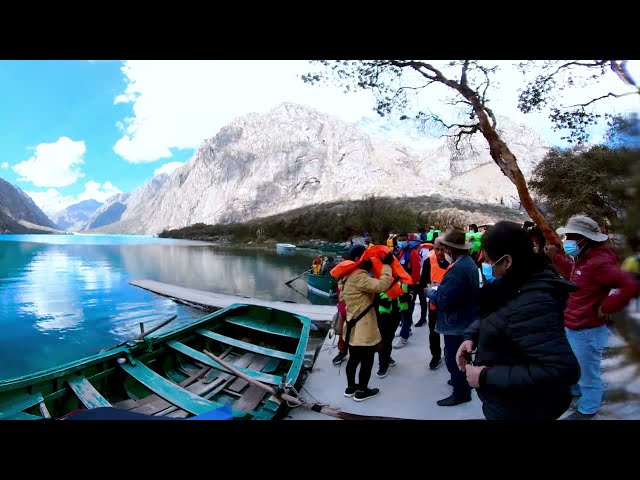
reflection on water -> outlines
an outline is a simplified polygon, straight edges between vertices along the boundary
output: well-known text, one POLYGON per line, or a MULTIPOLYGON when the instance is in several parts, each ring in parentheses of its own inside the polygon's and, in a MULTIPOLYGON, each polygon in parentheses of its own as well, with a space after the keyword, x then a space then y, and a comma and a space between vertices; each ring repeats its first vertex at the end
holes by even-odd
MULTIPOLYGON (((133 278, 145 278, 192 288, 242 296, 307 303, 336 303, 321 297, 306 297, 287 287, 284 282, 299 275, 310 267, 309 256, 279 256, 275 252, 247 250, 223 250, 187 242, 148 237, 68 235, 0 235, 0 323, 3 333, 0 339, 0 379, 29 373, 93 354, 139 333, 139 322, 144 322, 147 330, 174 314, 179 316, 175 323, 188 322, 204 313, 127 284, 133 278)), ((303 278, 293 283, 296 289, 306 294, 306 283, 303 278)))

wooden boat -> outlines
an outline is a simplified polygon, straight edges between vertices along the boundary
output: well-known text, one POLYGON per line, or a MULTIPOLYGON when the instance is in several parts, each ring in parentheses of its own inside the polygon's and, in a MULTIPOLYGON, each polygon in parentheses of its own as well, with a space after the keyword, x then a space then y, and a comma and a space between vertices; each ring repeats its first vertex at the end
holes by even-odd
POLYGON ((307 285, 309 292, 326 297, 333 297, 337 296, 337 280, 330 275, 309 274, 307 277, 307 285))
POLYGON ((202 415, 224 406, 230 406, 233 419, 273 419, 280 410, 280 401, 259 388, 233 375, 204 353, 205 350, 228 362, 240 371, 264 383, 277 386, 282 384, 293 386, 298 378, 303 362, 311 324, 309 318, 270 308, 240 304, 234 304, 188 324, 147 336, 139 343, 130 342, 123 346, 54 368, 21 377, 0 381, 0 419, 33 420, 47 418, 61 418, 76 410, 112 406, 116 408, 149 415, 184 418, 202 415))

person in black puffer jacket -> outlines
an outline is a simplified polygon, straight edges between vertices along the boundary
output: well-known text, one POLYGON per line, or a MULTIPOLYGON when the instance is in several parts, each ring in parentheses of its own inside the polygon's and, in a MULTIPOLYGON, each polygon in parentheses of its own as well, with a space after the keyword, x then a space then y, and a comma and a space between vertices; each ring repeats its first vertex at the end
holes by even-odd
POLYGON ((493 420, 553 420, 559 418, 569 407, 572 399, 571 387, 580 377, 579 365, 566 337, 563 325, 563 314, 569 295, 577 287, 546 266, 542 257, 534 252, 533 245, 526 232, 519 225, 509 222, 498 222, 485 233, 482 240, 485 262, 484 269, 491 269, 494 281, 482 287, 480 295, 479 317, 465 332, 465 338, 456 355, 457 366, 466 374, 468 383, 475 388, 482 402, 485 418, 493 420), (476 345, 477 349, 473 366, 467 362, 476 345))

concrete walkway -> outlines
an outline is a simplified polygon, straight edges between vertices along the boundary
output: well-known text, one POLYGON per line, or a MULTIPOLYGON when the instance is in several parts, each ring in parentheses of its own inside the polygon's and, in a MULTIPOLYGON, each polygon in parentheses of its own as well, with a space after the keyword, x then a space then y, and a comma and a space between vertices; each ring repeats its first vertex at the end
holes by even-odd
MULTIPOLYGON (((426 420, 450 420, 483 419, 481 404, 474 390, 471 402, 452 407, 441 407, 436 404, 438 400, 448 397, 453 390, 447 383, 450 377, 443 360, 439 368, 433 372, 427 367, 431 357, 428 345, 428 325, 419 328, 413 327, 413 333, 405 347, 393 350, 392 356, 397 363, 395 367, 390 368, 388 376, 382 379, 375 376, 378 368, 378 356, 376 355, 372 378, 368 386, 379 388, 381 393, 378 397, 361 402, 356 402, 351 398, 346 398, 343 394, 347 385, 345 369, 346 360, 339 366, 332 365, 332 360, 337 353, 337 338, 326 338, 311 372, 300 393, 303 398, 320 402, 355 414, 426 420)), ((301 420, 325 420, 333 418, 313 411, 296 408, 290 414, 290 419, 301 420)), ((421 306, 417 305, 414 314, 414 325, 419 320, 421 306)))

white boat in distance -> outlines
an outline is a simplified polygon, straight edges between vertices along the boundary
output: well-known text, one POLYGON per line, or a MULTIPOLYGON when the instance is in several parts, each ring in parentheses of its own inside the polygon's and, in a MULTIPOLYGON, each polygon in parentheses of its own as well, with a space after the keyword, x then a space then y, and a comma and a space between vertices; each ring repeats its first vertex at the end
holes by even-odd
POLYGON ((278 243, 277 245, 276 243, 276 248, 277 252, 282 253, 290 252, 297 248, 295 245, 286 243, 278 243))

